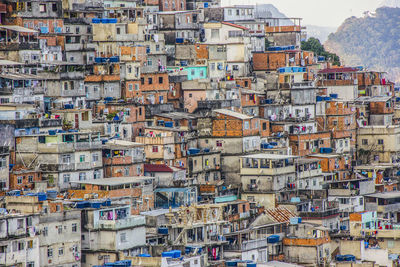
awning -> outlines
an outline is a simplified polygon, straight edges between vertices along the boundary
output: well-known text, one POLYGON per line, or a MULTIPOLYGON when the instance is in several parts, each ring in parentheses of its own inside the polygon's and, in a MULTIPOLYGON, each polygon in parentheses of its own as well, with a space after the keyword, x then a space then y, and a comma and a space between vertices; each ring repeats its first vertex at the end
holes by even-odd
POLYGON ((0 25, 0 29, 4 29, 18 32, 27 33, 38 33, 38 31, 23 27, 15 25, 0 25))

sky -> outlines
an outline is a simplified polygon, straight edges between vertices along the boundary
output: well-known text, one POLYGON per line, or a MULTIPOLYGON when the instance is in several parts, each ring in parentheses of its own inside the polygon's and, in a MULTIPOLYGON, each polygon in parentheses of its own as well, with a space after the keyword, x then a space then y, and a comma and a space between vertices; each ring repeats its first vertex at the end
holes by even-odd
POLYGON ((352 16, 356 16, 358 17, 362 16, 365 11, 373 11, 382 4, 383 1, 389 1, 387 0, 223 0, 223 3, 228 3, 229 5, 242 4, 252 4, 259 3, 272 4, 288 17, 302 17, 303 19, 302 25, 311 25, 335 27, 340 26, 345 19, 352 16))

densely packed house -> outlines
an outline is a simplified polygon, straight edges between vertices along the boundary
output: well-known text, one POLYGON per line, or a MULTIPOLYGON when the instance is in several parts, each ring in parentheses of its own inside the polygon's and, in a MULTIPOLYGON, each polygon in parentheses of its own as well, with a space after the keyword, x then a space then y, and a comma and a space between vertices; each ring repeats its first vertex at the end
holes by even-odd
POLYGON ((221 6, 220 0, 36 0, 32 1, 3 0, 0 9, 0 266, 54 267, 129 266, 197 267, 202 266, 394 266, 399 265, 400 210, 398 184, 400 173, 400 107, 400 90, 380 72, 358 67, 334 66, 331 59, 300 48, 307 35, 300 18, 274 17, 269 5, 221 6))

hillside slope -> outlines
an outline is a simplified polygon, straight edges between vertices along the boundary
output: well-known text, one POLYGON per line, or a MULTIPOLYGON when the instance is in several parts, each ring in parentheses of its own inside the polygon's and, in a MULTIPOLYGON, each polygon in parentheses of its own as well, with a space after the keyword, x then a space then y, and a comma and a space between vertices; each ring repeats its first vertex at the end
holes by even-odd
POLYGON ((370 69, 374 69, 388 72, 390 79, 400 83, 400 8, 381 7, 377 9, 374 14, 360 18, 352 17, 347 19, 338 29, 336 33, 330 34, 324 45, 326 49, 339 55, 343 62, 347 65, 361 65, 370 69))

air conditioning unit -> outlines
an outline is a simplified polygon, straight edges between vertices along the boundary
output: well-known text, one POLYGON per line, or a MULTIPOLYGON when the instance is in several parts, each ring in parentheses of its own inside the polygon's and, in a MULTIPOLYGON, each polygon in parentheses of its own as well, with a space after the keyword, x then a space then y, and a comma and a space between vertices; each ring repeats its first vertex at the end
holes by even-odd
POLYGON ((103 255, 99 255, 98 258, 98 260, 102 260, 103 259, 103 255))

